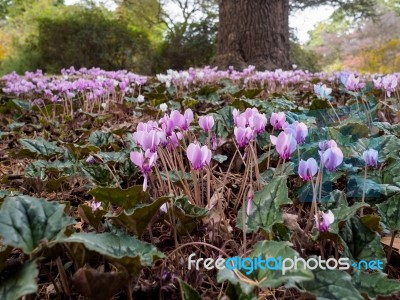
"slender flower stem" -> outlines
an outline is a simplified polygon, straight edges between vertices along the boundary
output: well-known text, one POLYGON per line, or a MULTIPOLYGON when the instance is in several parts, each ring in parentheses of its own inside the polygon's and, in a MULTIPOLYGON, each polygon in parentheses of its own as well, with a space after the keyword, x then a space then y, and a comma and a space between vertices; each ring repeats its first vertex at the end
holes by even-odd
POLYGON ((211 196, 211 170, 210 172, 211 167, 212 166, 208 167, 206 171, 207 173, 207 205, 209 205, 211 196))
POLYGON ((306 227, 305 232, 308 233, 312 226, 312 218, 313 214, 317 216, 317 226, 319 227, 318 208, 316 201, 317 190, 317 186, 318 176, 317 174, 316 183, 314 184, 313 178, 311 178, 311 182, 313 194, 312 202, 310 210, 310 212, 306 227))
POLYGON ((337 119, 337 120, 340 124, 340 119, 335 109, 332 104, 328 99, 327 101, 328 103, 333 110, 337 119))
POLYGON ((321 161, 320 168, 319 173, 318 173, 320 177, 319 182, 319 196, 318 200, 320 203, 321 199, 322 192, 323 178, 323 170, 324 166, 322 162, 321 161))
POLYGON ((193 178, 194 190, 195 195, 194 200, 196 205, 200 205, 200 193, 198 181, 198 172, 193 170, 191 170, 192 178, 193 178))
POLYGON ((279 168, 281 162, 281 158, 279 158, 278 163, 274 171, 273 178, 276 176, 278 168, 279 168))
POLYGON ((389 248, 387 258, 387 265, 389 265, 391 257, 394 241, 395 238, 397 234, 397 231, 393 231, 392 234, 389 248))
MULTIPOLYGON (((362 202, 364 205, 365 199, 366 187, 367 171, 367 165, 366 163, 364 170, 364 183, 363 187, 362 202)), ((364 214, 363 210, 363 207, 361 207, 360 215, 362 218, 364 214)))
MULTIPOLYGON (((271 148, 272 144, 270 140, 268 148, 268 157, 267 166, 267 170, 269 169, 270 165, 271 152, 271 148)), ((274 132, 274 129, 272 129, 270 134, 271 136, 274 132)))
POLYGON ((282 164, 281 173, 280 175, 284 175, 286 160, 287 159, 284 159, 282 164))
MULTIPOLYGON (((251 155, 249 155, 249 147, 246 147, 245 153, 246 161, 246 162, 243 161, 245 165, 245 172, 243 177, 242 182, 238 195, 235 206, 235 209, 237 209, 240 203, 240 199, 244 196, 246 184, 247 184, 248 177, 253 175, 250 172, 252 167, 251 164, 251 155)), ((243 160, 243 156, 241 156, 242 158, 243 160)))
POLYGON ((261 188, 261 178, 258 165, 257 151, 256 146, 256 142, 254 142, 254 148, 250 143, 251 150, 252 150, 254 165, 255 173, 257 180, 257 189, 260 190, 261 188))
POLYGON ((244 195, 243 199, 242 210, 242 217, 243 235, 243 255, 246 255, 247 247, 247 235, 246 237, 247 232, 246 215, 246 198, 244 195))

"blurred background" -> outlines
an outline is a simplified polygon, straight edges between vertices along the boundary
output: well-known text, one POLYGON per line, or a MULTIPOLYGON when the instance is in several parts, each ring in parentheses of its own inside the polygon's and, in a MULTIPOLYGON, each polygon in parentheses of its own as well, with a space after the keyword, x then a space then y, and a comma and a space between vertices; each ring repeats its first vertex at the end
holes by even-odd
MULTIPOLYGON (((69 0, 0 0, 0 75, 15 71, 20 73, 29 70, 41 69, 48 73, 58 73, 63 68, 72 66, 79 67, 98 67, 108 70, 125 69, 142 74, 153 74, 170 69, 182 69, 212 65, 216 54, 216 39, 218 24, 218 0, 120 0, 101 2, 69 0)), ((371 7, 335 5, 335 1, 323 1, 311 0, 307 6, 291 5, 289 25, 291 45, 290 54, 293 67, 313 71, 326 71, 349 70, 373 73, 400 72, 400 0, 376 0, 371 7)))

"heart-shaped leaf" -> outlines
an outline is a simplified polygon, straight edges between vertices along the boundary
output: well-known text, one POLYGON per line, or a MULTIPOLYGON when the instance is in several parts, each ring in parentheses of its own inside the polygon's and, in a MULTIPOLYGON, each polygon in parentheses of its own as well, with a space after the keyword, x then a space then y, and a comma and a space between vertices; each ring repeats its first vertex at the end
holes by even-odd
POLYGON ((312 294, 317 297, 317 299, 335 299, 358 300, 363 300, 363 297, 361 295, 353 285, 351 276, 347 273, 341 270, 324 270, 318 269, 313 271, 314 276, 314 280, 300 283, 300 286, 307 292, 312 294))
POLYGON ((182 298, 182 300, 201 300, 201 297, 197 291, 192 287, 185 282, 181 280, 180 279, 180 283, 182 298))
POLYGON ((110 132, 109 132, 96 131, 92 132, 88 140, 91 144, 96 146, 99 147, 106 146, 110 144, 115 142, 115 140, 112 133, 110 132))
POLYGON ((131 187, 127 189, 118 188, 98 187, 90 191, 89 194, 96 198, 96 201, 100 201, 107 206, 109 202, 125 209, 133 208, 135 206, 140 203, 144 203, 148 201, 150 197, 148 193, 144 192, 142 186, 137 185, 131 187))
POLYGON ((139 205, 132 209, 127 210, 123 210, 119 215, 115 216, 109 216, 109 219, 113 220, 117 224, 138 235, 141 236, 153 217, 158 211, 161 206, 169 200, 169 197, 161 197, 156 200, 150 204, 143 205, 139 205))
MULTIPOLYGON (((287 176, 278 176, 280 177, 273 178, 272 181, 261 190, 255 193, 253 203, 253 209, 250 216, 246 216, 247 228, 247 232, 252 232, 256 231, 260 228, 270 233, 274 224, 279 223, 283 223, 282 212, 281 206, 292 203, 289 197, 288 199, 287 176)), ((242 229, 242 208, 238 211, 237 226, 238 228, 242 229)))
POLYGON ((160 252, 151 244, 139 240, 133 237, 123 233, 115 234, 106 232, 101 234, 89 233, 75 233, 68 237, 63 238, 62 242, 71 243, 81 243, 88 249, 96 252, 107 257, 112 261, 118 264, 130 274, 138 274, 142 268, 142 267, 151 265, 155 259, 163 258, 164 254, 160 252))
POLYGON ((65 205, 54 202, 49 202, 43 199, 39 199, 27 196, 16 196, 14 197, 7 197, 1 207, 0 212, 0 236, 2 236, 4 244, 20 248, 27 254, 34 252, 43 243, 56 242, 63 236, 66 226, 76 223, 73 219, 65 215, 64 211, 65 205))
POLYGON ((32 153, 48 158, 54 155, 62 153, 62 149, 54 144, 45 140, 41 137, 39 137, 35 139, 20 139, 19 141, 22 147, 32 153))
POLYGON ((301 256, 294 250, 290 247, 290 243, 286 242, 268 241, 263 241, 255 244, 254 249, 251 256, 255 258, 261 257, 265 260, 270 259, 276 259, 267 264, 273 269, 266 268, 265 270, 259 269, 256 274, 258 282, 260 282, 260 287, 265 288, 277 288, 283 284, 287 287, 293 287, 297 284, 304 281, 308 281, 313 279, 313 275, 310 270, 302 269, 301 268, 282 271, 278 262, 279 259, 294 259, 301 256))
POLYGON ((380 273, 369 273, 356 270, 352 275, 353 284, 357 289, 361 293, 367 295, 371 299, 375 299, 379 296, 389 296, 395 293, 400 292, 400 283, 398 280, 388 279, 386 274, 380 273))
POLYGON ((362 223, 357 215, 355 215, 347 221, 345 227, 341 230, 339 234, 342 240, 342 244, 344 245, 344 250, 342 256, 350 258, 351 260, 358 261, 363 260, 367 258, 371 258, 376 259, 385 260, 386 257, 381 244, 381 240, 380 236, 376 232, 372 231, 364 225, 362 223))
POLYGON ((39 272, 34 261, 26 263, 20 268, 7 275, 4 279, 0 277, 2 279, 0 282, 0 299, 17 300, 26 295, 31 294, 36 292, 38 288, 36 281, 36 277, 38 276, 39 272))
POLYGON ((380 204, 375 205, 378 207, 378 208, 382 223, 392 232, 396 231, 400 231, 400 194, 398 194, 391 197, 386 201, 380 204))

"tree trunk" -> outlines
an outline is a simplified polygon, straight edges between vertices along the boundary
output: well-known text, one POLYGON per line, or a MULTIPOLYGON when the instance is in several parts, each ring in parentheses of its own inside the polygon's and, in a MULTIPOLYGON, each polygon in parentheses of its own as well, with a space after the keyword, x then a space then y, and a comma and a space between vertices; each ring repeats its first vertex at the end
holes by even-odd
POLYGON ((250 65, 254 65, 259 70, 273 70, 277 68, 287 69, 290 67, 289 48, 289 0, 219 0, 218 52, 216 59, 216 64, 222 68, 233 66, 238 69, 242 69, 250 65))

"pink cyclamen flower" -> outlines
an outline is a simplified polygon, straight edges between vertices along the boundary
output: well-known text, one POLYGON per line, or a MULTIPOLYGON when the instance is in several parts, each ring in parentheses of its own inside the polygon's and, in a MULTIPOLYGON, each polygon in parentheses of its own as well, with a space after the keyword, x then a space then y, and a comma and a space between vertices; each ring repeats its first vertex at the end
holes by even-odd
MULTIPOLYGON (((170 118, 173 125, 173 127, 177 127, 181 129, 184 127, 186 120, 185 122, 185 117, 178 111, 176 110, 174 110, 170 113, 169 120, 170 118)), ((167 117, 163 117, 166 118, 167 120, 167 117)), ((164 123, 165 125, 165 120, 164 123)))
POLYGON ((139 145, 141 146, 144 151, 150 150, 152 152, 156 152, 157 148, 160 143, 160 132, 156 130, 150 130, 149 132, 143 131, 138 131, 133 134, 134 141, 139 145))
POLYGON ((296 150, 297 144, 296 140, 293 138, 292 134, 288 134, 284 132, 281 132, 278 136, 278 137, 271 135, 270 138, 273 145, 276 145, 276 149, 279 154, 281 159, 285 160, 290 159, 290 155, 296 150))
POLYGON ((326 151, 322 153, 321 157, 321 161, 328 171, 332 172, 336 171, 336 169, 343 161, 343 154, 340 148, 336 147, 331 147, 326 150, 326 151))
POLYGON ((398 80, 396 76, 391 74, 389 74, 382 78, 382 86, 383 88, 386 92, 388 97, 390 97, 392 92, 395 92, 396 89, 398 84, 398 80))
POLYGON ((209 150, 207 146, 203 146, 201 147, 197 144, 192 143, 188 146, 187 151, 187 156, 191 164, 193 169, 198 170, 199 170, 203 169, 206 164, 209 165, 212 155, 211 150, 209 150))
POLYGON ((252 188, 250 188, 247 195, 246 212, 247 216, 250 216, 252 214, 253 204, 254 196, 254 192, 252 188))
POLYGON ((324 152, 328 149, 332 147, 337 147, 337 143, 333 140, 329 140, 329 141, 326 140, 319 143, 320 153, 320 154, 324 152))
POLYGON ((148 190, 147 189, 147 184, 148 174, 151 170, 151 168, 155 165, 157 158, 157 153, 154 153, 148 150, 143 154, 143 152, 139 152, 135 151, 130 153, 130 158, 133 163, 139 168, 144 177, 143 190, 144 191, 148 190))
POLYGON ((237 119, 240 115, 240 111, 237 109, 233 109, 232 113, 234 121, 235 126, 238 126, 237 121, 237 119))
POLYGON ((168 147, 171 151, 178 147, 180 141, 183 137, 181 132, 173 132, 169 138, 169 142, 168 147))
POLYGON ((326 213, 322 213, 322 220, 317 218, 319 217, 316 215, 315 214, 316 225, 317 229, 321 232, 327 232, 329 231, 329 227, 334 221, 334 216, 333 214, 330 210, 326 213))
POLYGON ((237 144, 238 142, 239 147, 243 148, 247 146, 250 141, 251 141, 253 137, 253 133, 250 127, 235 127, 234 129, 234 133, 237 144))
POLYGON ((187 109, 184 114, 184 122, 182 127, 180 128, 185 131, 189 129, 190 124, 193 120, 194 119, 193 112, 191 109, 187 109))
POLYGON ((355 74, 350 74, 347 78, 345 85, 346 89, 350 91, 355 91, 359 89, 364 87, 366 85, 362 83, 360 83, 360 77, 356 77, 355 74))
MULTIPOLYGON (((161 127, 166 136, 170 136, 174 130, 176 125, 176 122, 180 122, 179 121, 179 116, 183 116, 178 112, 176 111, 178 114, 176 118, 178 119, 178 121, 175 119, 174 119, 166 114, 158 121, 161 123, 161 127)), ((172 113, 171 111, 171 115, 172 117, 172 113)))
POLYGON ((282 112, 278 112, 280 113, 272 113, 270 120, 271 125, 272 125, 275 130, 279 130, 282 129, 283 124, 286 122, 286 117, 284 113, 282 112))
POLYGON ((364 151, 363 156, 364 161, 365 161, 367 166, 374 167, 378 166, 377 165, 378 159, 378 151, 377 151, 373 149, 369 149, 369 150, 364 151))
POLYGON ((317 173, 318 169, 318 166, 316 160, 313 158, 309 158, 307 161, 301 160, 299 165, 298 172, 299 176, 305 181, 311 180, 313 176, 317 173))
POLYGON ((214 125, 214 118, 211 116, 201 116, 199 119, 199 125, 206 133, 210 132, 212 128, 214 125))
POLYGON ((285 123, 282 127, 286 133, 291 134, 295 137, 297 144, 303 144, 305 140, 305 139, 308 135, 308 129, 306 125, 302 122, 300 123, 297 121, 293 122, 295 123, 288 125, 290 124, 285 123))
POLYGON ((100 208, 101 206, 101 202, 94 201, 96 200, 94 199, 91 201, 90 201, 89 205, 92 210, 92 212, 94 212, 100 208))
POLYGON ((250 117, 248 121, 250 126, 256 134, 258 134, 264 132, 268 121, 265 115, 266 114, 260 114, 257 112, 250 117))

